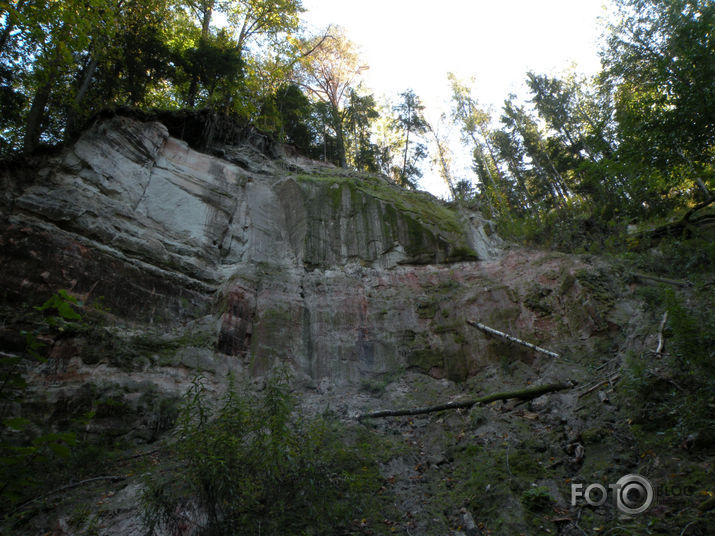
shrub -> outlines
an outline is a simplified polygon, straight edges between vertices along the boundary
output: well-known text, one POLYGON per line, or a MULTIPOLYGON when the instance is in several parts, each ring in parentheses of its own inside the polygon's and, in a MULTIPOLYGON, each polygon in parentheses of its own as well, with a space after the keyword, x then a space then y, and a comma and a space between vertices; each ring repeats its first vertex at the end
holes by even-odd
POLYGON ((161 479, 157 474, 150 477, 145 494, 145 520, 152 534, 163 527, 173 531, 191 519, 199 534, 281 534, 314 535, 347 532, 352 519, 368 517, 379 510, 376 503, 382 482, 375 459, 366 449, 346 444, 345 431, 335 423, 322 418, 310 419, 293 418, 294 405, 285 380, 270 380, 262 396, 236 393, 233 383, 215 410, 208 405, 203 379, 198 377, 187 394, 178 425, 178 440, 174 448, 181 468, 161 479))
POLYGON ((666 309, 668 316, 665 333, 666 337, 666 353, 655 360, 649 352, 642 355, 630 355, 627 362, 625 387, 628 395, 639 409, 638 420, 642 422, 644 430, 653 428, 679 441, 697 439, 696 444, 706 445, 714 439, 713 432, 712 404, 715 400, 715 372, 713 362, 715 343, 715 317, 711 298, 703 296, 686 306, 683 300, 671 289, 660 288, 660 294, 656 289, 641 293, 652 304, 658 304, 666 309))
POLYGON ((532 487, 522 493, 522 503, 529 509, 533 511, 541 511, 546 509, 553 503, 553 499, 550 494, 548 489, 542 486, 532 487))
MULTIPOLYGON (((25 407, 28 391, 23 373, 37 363, 43 363, 48 360, 42 354, 44 345, 34 332, 25 332, 26 345, 24 356, 0 352, 0 515, 4 515, 36 488, 47 482, 49 472, 59 466, 59 460, 68 458, 76 444, 75 434, 67 431, 57 432, 48 430, 27 418, 25 407)), ((81 321, 81 315, 72 308, 79 305, 79 301, 65 290, 59 290, 40 306, 34 308, 44 316, 39 328, 59 332, 75 325, 77 321, 81 321)))

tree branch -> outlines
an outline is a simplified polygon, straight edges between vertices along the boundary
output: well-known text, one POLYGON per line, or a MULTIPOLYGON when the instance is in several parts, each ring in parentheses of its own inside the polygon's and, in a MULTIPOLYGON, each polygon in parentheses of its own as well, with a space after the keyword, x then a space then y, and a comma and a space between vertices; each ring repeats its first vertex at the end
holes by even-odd
POLYGON ((393 416, 420 415, 444 410, 469 408, 478 404, 486 404, 498 400, 517 399, 526 401, 550 392, 554 392, 572 388, 576 383, 568 381, 564 383, 549 384, 522 390, 490 394, 483 397, 433 406, 419 408, 396 410, 385 410, 359 415, 356 419, 361 420, 372 418, 379 418, 393 416))
POLYGON ((610 378, 605 379, 600 381, 594 385, 578 395, 579 399, 583 397, 601 387, 607 384, 612 384, 620 379, 620 374, 616 374, 610 378))
POLYGON ((710 214, 691 220, 694 214, 715 202, 715 197, 710 197, 709 199, 696 205, 687 211, 683 217, 679 221, 671 223, 652 229, 642 231, 634 234, 634 237, 640 239, 658 239, 667 236, 678 236, 682 234, 690 228, 706 225, 715 218, 712 214, 710 214))

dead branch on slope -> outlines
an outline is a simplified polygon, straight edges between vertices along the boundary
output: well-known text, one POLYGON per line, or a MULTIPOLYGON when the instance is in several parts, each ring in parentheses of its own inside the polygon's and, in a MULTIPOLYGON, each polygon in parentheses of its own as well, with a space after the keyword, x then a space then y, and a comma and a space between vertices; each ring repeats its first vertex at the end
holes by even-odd
POLYGON ((461 401, 450 402, 439 405, 419 408, 395 410, 383 410, 359 415, 356 419, 361 420, 372 418, 378 418, 394 416, 420 415, 445 410, 469 408, 478 404, 486 404, 494 401, 511 399, 528 400, 532 399, 547 393, 570 389, 576 384, 570 380, 563 383, 549 384, 520 390, 490 394, 483 397, 461 401))

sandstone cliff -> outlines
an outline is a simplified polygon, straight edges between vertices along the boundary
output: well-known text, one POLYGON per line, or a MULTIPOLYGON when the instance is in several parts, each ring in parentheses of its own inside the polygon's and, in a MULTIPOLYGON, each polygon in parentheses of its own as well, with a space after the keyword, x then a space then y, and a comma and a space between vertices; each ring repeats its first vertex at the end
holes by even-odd
MULTIPOLYGON (((70 333, 38 332, 51 358, 42 365, 27 365, 33 412, 49 426, 59 427, 94 409, 95 414, 84 435, 141 445, 157 440, 172 425, 171 402, 182 394, 198 371, 208 377, 217 393, 224 389, 228 372, 258 380, 279 364, 292 370, 302 391, 306 412, 329 406, 346 419, 369 408, 440 401, 463 391, 471 393, 570 379, 585 384, 614 370, 614 359, 626 344, 652 345, 641 333, 634 343, 634 324, 643 312, 610 267, 596 259, 514 248, 502 243, 481 216, 452 208, 424 193, 405 191, 379 177, 349 172, 252 144, 212 146, 200 153, 171 135, 163 124, 118 116, 97 123, 72 146, 35 163, 11 165, 4 170, 0 242, 3 355, 20 355, 27 342, 20 332, 38 328, 33 308, 61 288, 80 299, 86 324, 70 333), (559 361, 478 333, 465 320, 475 319, 561 353, 559 361)), ((477 421, 475 436, 486 445, 513 435, 521 443, 534 434, 553 433, 553 442, 538 452, 573 452, 586 421, 575 415, 580 403, 574 392, 539 401, 521 423, 493 417, 477 421)), ((136 502, 137 483, 130 484, 102 517, 102 534, 141 534, 136 502)), ((448 461, 441 430, 419 437, 419 451, 435 468, 448 461)), ((407 481, 415 476, 404 460, 384 469, 407 481)), ((545 479, 559 501, 564 501, 553 480, 545 479)), ((405 509, 417 508, 407 492, 403 496, 405 509)), ((417 523, 425 532, 432 521, 426 517, 417 523)), ((514 527, 524 521, 516 505, 514 527)))

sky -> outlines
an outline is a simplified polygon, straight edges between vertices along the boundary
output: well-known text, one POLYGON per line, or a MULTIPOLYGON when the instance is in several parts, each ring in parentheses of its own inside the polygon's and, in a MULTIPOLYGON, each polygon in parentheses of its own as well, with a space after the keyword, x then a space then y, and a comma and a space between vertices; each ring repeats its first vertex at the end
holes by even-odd
MULTIPOLYGON (((364 75, 364 85, 378 97, 395 97, 408 88, 413 89, 425 105, 427 120, 435 124, 442 113, 449 113, 450 93, 446 74, 450 71, 465 81, 474 78, 474 95, 484 107, 491 107, 497 118, 504 99, 511 93, 526 97, 524 80, 528 71, 557 75, 574 65, 577 72, 593 75, 599 68, 598 43, 603 29, 597 18, 606 14, 605 0, 302 0, 306 11, 302 18, 310 26, 317 29, 333 24, 344 27, 347 35, 357 46, 364 61, 370 68, 364 75)), ((446 187, 436 173, 426 167, 419 187, 439 196, 446 196, 446 187)), ((457 175, 468 174, 468 151, 460 147, 458 132, 451 133, 457 175)))

